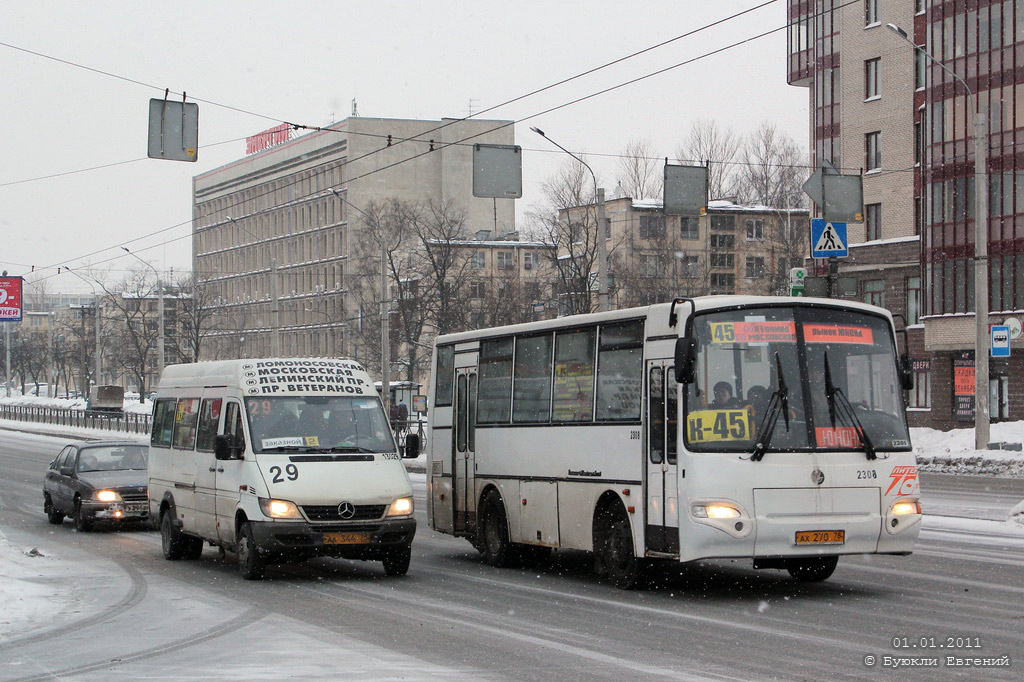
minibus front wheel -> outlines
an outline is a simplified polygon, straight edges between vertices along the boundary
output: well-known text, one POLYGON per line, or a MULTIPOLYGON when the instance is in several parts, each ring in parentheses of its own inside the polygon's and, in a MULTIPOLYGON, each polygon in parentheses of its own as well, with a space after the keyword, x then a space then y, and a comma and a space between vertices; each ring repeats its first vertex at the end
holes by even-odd
POLYGON ((405 545, 403 546, 389 549, 383 559, 383 568, 387 576, 404 576, 408 571, 411 560, 411 545, 405 545))
POLYGON ((237 553, 239 572, 245 580, 260 580, 264 577, 265 565, 264 559, 260 555, 254 537, 251 522, 243 522, 238 530, 237 553))

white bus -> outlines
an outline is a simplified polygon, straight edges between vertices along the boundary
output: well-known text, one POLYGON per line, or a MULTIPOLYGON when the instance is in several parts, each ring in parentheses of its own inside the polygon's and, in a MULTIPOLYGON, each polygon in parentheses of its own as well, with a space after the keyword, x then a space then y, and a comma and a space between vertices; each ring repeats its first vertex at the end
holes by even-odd
POLYGON ((560 548, 593 551, 597 570, 623 589, 637 586, 651 561, 737 557, 753 558, 754 568, 783 568, 800 581, 828 579, 842 554, 910 554, 920 527, 919 485, 905 417, 903 393, 913 382, 908 357, 897 358, 892 317, 885 309, 853 302, 804 298, 710 296, 639 308, 439 336, 435 342, 430 390, 431 443, 428 452, 428 517, 432 529, 468 538, 491 565, 509 565, 560 548))

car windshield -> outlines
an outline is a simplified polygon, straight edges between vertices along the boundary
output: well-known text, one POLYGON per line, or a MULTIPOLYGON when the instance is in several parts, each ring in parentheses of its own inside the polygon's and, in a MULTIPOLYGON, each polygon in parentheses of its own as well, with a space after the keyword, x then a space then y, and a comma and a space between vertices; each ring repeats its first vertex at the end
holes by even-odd
POLYGON ((109 471, 126 470, 146 470, 148 462, 148 447, 141 445, 119 445, 115 446, 98 446, 83 448, 79 454, 77 468, 77 472, 109 471))
POLYGON ((376 398, 329 396, 252 397, 245 402, 255 452, 293 451, 394 452, 395 444, 380 401, 376 398))
POLYGON ((765 431, 771 431, 770 442, 761 443, 765 451, 863 449, 858 422, 878 452, 910 449, 891 330, 884 317, 859 312, 805 306, 801 307, 751 308, 699 315, 694 321, 693 334, 697 340, 697 380, 686 388, 686 442, 691 451, 753 452, 765 431), (851 406, 852 411, 834 408, 836 399, 851 406), (839 390, 831 402, 825 387, 839 390))

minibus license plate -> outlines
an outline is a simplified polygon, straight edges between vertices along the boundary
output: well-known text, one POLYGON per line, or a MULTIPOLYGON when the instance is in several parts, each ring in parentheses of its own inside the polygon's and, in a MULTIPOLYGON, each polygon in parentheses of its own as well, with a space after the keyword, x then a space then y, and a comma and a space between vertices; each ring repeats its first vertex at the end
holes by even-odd
POLYGON ((323 540, 324 544, 329 545, 360 544, 366 544, 370 542, 369 534, 364 532, 338 532, 334 533, 324 533, 323 540))
POLYGON ((826 544, 835 545, 844 544, 845 540, 845 530, 827 530, 823 531, 796 531, 795 541, 797 545, 818 544, 826 544))

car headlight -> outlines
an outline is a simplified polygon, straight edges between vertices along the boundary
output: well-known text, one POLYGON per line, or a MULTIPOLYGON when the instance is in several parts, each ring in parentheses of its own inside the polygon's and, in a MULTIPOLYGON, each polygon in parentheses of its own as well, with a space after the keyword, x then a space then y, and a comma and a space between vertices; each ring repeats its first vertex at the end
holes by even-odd
POLYGON ((95 496, 98 501, 105 502, 118 502, 122 500, 121 496, 116 491, 104 489, 96 492, 95 496))
POLYGON ((297 506, 291 501, 275 499, 258 498, 262 510, 265 515, 271 518, 302 518, 297 506))
POLYGON ((413 497, 403 497, 395 500, 390 506, 387 512, 387 516, 403 516, 412 514, 414 510, 413 497))

